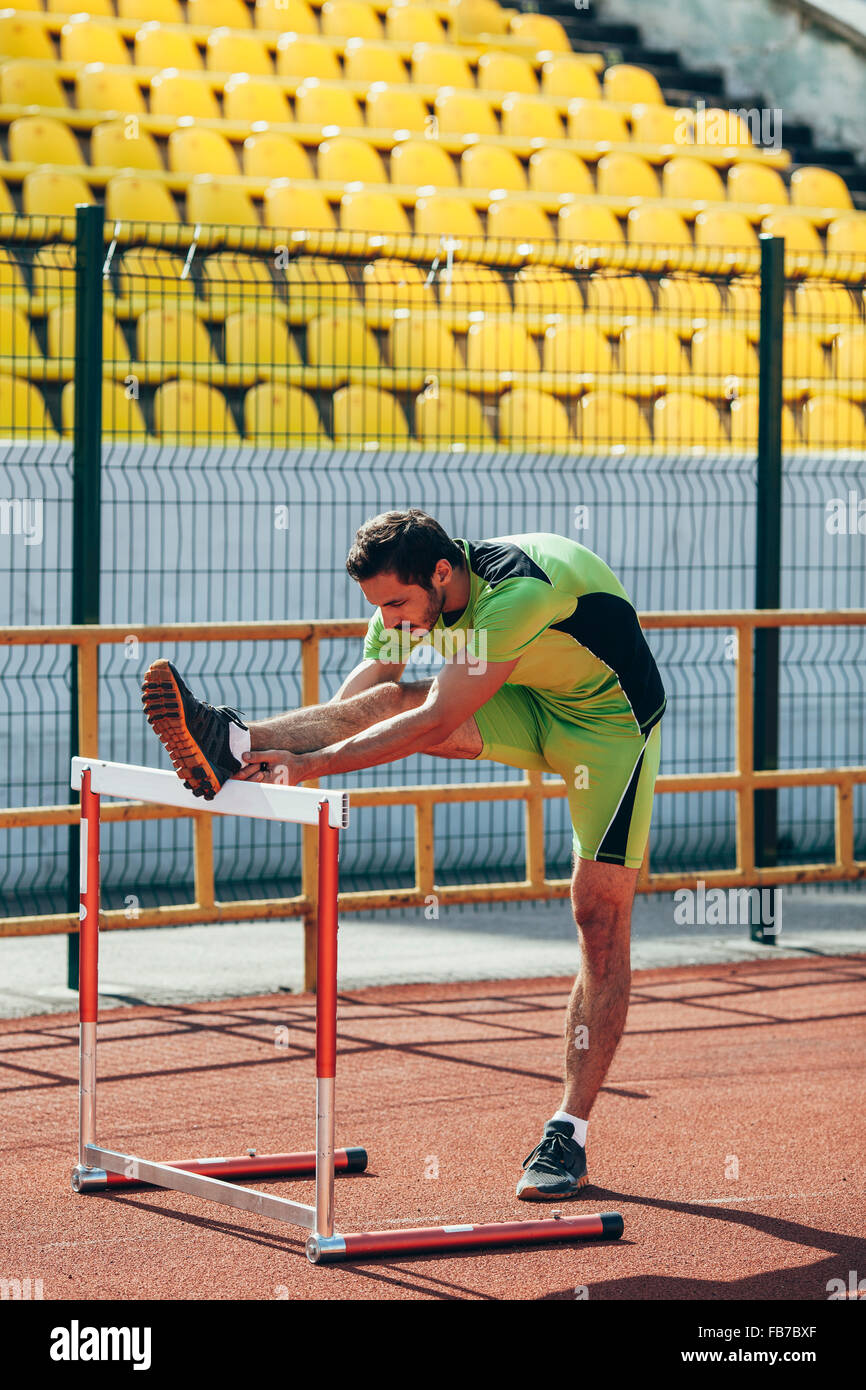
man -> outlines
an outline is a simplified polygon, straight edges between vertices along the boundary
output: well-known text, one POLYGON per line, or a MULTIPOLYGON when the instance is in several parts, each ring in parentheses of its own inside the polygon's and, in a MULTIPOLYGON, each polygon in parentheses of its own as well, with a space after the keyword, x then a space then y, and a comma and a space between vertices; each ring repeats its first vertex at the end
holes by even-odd
POLYGON ((581 968, 569 1000, 565 1032, 565 1088, 561 1107, 545 1125, 542 1140, 524 1161, 516 1195, 525 1200, 560 1200, 576 1195, 588 1181, 585 1155, 588 1117, 624 1029, 630 989, 630 918, 637 876, 648 837, 666 692, 626 591, 600 557, 575 542, 552 533, 521 534, 477 541, 449 537, 434 519, 416 507, 375 516, 358 530, 345 566, 376 610, 368 626, 362 659, 330 702, 246 725, 238 711, 197 701, 168 660, 155 661, 145 677, 143 701, 150 722, 172 756, 175 767, 195 794, 211 798, 229 777, 291 784, 366 768, 420 752, 448 758, 487 758, 519 768, 549 770, 564 777, 573 831, 572 904, 580 940, 581 968), (435 679, 401 681, 409 655, 420 643, 435 644, 447 661, 435 679))

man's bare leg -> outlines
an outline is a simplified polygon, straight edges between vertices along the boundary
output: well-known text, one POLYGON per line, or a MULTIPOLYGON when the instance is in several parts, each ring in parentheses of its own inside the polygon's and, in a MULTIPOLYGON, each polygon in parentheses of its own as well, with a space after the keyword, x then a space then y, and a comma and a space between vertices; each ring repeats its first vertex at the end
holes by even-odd
MULTIPOLYGON (((324 748, 402 712, 420 706, 428 698, 433 679, 418 681, 384 682, 339 701, 304 707, 261 721, 249 723, 252 751, 277 748, 294 753, 304 753, 324 748)), ((441 747, 466 745, 452 735, 441 747)), ((445 756, 476 756, 469 751, 445 756)), ((477 751, 482 749, 479 735, 477 751)))

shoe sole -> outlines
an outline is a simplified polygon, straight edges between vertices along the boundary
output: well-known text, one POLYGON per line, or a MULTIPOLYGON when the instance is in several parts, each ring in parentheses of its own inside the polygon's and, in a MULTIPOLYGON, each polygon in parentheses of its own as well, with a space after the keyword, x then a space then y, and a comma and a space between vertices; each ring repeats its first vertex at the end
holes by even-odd
POLYGON ((579 1191, 589 1183, 589 1178, 587 1173, 577 1181, 575 1186, 566 1192, 552 1193, 548 1190, 543 1190, 528 1186, 516 1194, 519 1199, 525 1200, 559 1202, 566 1200, 578 1195, 579 1191))
POLYGON ((167 751, 178 775, 192 794, 211 800, 220 789, 222 784, 190 732, 186 723, 182 696, 167 659, 156 659, 145 674, 142 691, 142 702, 149 723, 167 751))

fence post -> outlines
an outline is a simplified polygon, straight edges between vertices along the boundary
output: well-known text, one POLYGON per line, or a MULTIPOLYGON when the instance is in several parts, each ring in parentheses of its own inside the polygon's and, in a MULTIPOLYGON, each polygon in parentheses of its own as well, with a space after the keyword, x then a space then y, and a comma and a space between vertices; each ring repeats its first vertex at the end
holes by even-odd
MULTIPOLYGON (((102 416, 102 340, 104 240, 104 209, 99 205, 77 205, 75 255, 75 375, 73 456, 72 589, 72 624, 98 623, 100 615, 100 529, 102 416)), ((95 755, 98 749, 81 747, 78 647, 71 651, 71 755, 95 755)), ((67 911, 79 915, 79 822, 70 826, 67 889, 67 911)), ((77 990, 79 981, 79 934, 68 934, 67 986, 77 990)))
MULTIPOLYGON (((756 559, 755 608, 772 609, 780 607, 782 445, 783 370, 782 355, 784 304, 784 239, 764 234, 760 235, 761 261, 760 362, 757 480, 756 559)), ((755 630, 754 712, 754 769, 773 770, 778 767, 779 667, 780 633, 778 627, 755 630)), ((755 866, 769 866, 777 863, 778 841, 778 790, 755 791, 755 866)), ((756 940, 776 940, 764 936, 762 925, 752 926, 751 935, 756 940)))

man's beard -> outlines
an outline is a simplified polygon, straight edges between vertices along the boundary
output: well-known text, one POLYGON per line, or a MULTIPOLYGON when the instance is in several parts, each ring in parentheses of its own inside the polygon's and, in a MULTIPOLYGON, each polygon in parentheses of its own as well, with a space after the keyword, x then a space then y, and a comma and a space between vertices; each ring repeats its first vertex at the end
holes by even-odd
POLYGON ((443 609, 445 600, 444 593, 437 597, 435 590, 431 590, 428 605, 422 620, 414 626, 413 630, 422 629, 429 631, 435 626, 443 609))

